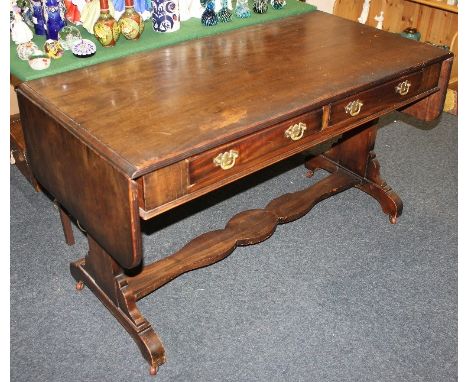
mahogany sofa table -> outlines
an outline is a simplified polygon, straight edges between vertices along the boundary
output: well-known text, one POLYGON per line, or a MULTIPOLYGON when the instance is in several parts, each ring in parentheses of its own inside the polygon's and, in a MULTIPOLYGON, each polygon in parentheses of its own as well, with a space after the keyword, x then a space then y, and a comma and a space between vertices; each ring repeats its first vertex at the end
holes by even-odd
POLYGON ((379 165, 373 150, 377 132, 376 121, 381 116, 395 110, 402 110, 422 120, 434 120, 441 113, 452 61, 452 53, 320 12, 313 12, 151 51, 82 69, 23 83, 17 90, 29 162, 36 178, 87 231, 89 251, 86 257, 71 264, 71 272, 79 288, 87 285, 133 337, 154 374, 165 361, 164 348, 157 334, 137 308, 137 301, 185 272, 212 264, 228 256, 237 246, 259 243, 272 235, 277 225, 292 221, 304 215, 318 202, 351 187, 357 187, 375 198, 394 224, 402 210, 401 200, 380 177, 379 165), (311 176, 316 168, 326 169, 331 174, 302 191, 284 195, 270 202, 265 208, 242 212, 232 218, 225 228, 203 234, 172 255, 150 264, 143 264, 140 219, 149 219, 288 157, 333 139, 336 143, 324 154, 305 160, 311 176))

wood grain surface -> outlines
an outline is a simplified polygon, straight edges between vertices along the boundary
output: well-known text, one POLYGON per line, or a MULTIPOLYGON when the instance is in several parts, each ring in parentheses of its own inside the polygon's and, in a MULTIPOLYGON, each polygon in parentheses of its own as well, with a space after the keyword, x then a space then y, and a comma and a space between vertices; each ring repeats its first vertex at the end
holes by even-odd
POLYGON ((114 259, 124 268, 133 268, 141 262, 142 254, 140 223, 138 212, 137 187, 136 182, 130 179, 72 134, 52 116, 26 99, 20 90, 18 97, 29 163, 36 179, 70 214, 80 222, 81 226, 95 238, 107 252, 111 253, 114 259))
POLYGON ((276 21, 148 52, 79 70, 21 84, 20 89, 30 97, 39 100, 47 99, 41 105, 52 114, 59 112, 72 121, 74 132, 99 154, 110 159, 132 178, 139 176, 250 133, 311 110, 327 102, 402 75, 406 72, 449 56, 448 52, 401 38, 395 35, 317 11, 312 13, 276 21))

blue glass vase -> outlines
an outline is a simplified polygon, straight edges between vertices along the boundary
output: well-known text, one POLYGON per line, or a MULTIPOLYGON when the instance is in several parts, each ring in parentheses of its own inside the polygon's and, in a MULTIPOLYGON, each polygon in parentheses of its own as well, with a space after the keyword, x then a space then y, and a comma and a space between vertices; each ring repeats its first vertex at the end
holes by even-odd
POLYGON ((45 25, 45 21, 44 17, 43 8, 41 0, 35 1, 36 0, 31 0, 32 10, 33 15, 32 16, 35 34, 40 35, 46 35, 45 25))
POLYGON ((44 0, 44 13, 46 32, 48 39, 58 40, 58 33, 66 24, 64 13, 64 7, 60 0, 44 0))

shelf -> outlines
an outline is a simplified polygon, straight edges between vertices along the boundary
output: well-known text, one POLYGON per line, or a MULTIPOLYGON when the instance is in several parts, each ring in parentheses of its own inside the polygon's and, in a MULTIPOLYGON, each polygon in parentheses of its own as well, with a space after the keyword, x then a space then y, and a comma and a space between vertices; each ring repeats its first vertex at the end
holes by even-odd
POLYGON ((448 5, 445 1, 429 0, 405 0, 411 2, 429 6, 435 8, 447 11, 458 14, 458 6, 456 5, 448 5))

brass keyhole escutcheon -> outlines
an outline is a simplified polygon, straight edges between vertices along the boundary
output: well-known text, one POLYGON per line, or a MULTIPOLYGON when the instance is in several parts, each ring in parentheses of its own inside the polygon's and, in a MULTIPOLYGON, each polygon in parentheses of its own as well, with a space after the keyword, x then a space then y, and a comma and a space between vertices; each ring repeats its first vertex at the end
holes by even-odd
POLYGON ((222 170, 227 170, 231 168, 235 165, 236 160, 239 156, 239 152, 235 150, 230 150, 227 152, 221 153, 214 158, 213 162, 216 166, 220 166, 222 170))
POLYGON ((363 105, 363 102, 359 100, 355 100, 351 102, 345 107, 345 112, 353 117, 358 115, 360 112, 363 105))
POLYGON ((290 138, 291 140, 296 141, 302 138, 307 127, 305 123, 301 122, 300 123, 292 125, 287 130, 286 129, 284 134, 286 138, 290 138))
POLYGON ((397 85, 395 88, 396 93, 397 93, 403 96, 409 93, 409 91, 411 84, 408 80, 405 80, 397 85))

